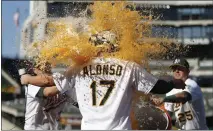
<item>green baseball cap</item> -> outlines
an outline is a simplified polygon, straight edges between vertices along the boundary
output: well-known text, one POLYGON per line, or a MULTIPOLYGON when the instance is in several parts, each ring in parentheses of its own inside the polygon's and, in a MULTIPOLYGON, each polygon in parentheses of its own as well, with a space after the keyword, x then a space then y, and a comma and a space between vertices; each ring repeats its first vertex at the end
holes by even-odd
POLYGON ((168 67, 171 69, 174 67, 179 66, 184 67, 188 69, 189 69, 189 64, 187 60, 183 58, 176 58, 173 62, 173 64, 168 67))

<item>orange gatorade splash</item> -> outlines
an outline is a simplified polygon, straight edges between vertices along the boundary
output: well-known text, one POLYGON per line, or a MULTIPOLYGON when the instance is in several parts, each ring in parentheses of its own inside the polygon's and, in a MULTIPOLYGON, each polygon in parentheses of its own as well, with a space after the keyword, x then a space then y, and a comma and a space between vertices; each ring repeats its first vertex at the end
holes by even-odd
POLYGON ((120 50, 114 53, 104 52, 103 55, 105 57, 112 57, 136 62, 145 66, 150 59, 158 59, 164 57, 168 51, 172 48, 171 41, 166 38, 156 39, 151 37, 152 19, 152 15, 146 16, 141 16, 138 11, 133 11, 126 7, 131 4, 124 1, 120 1, 112 3, 111 1, 105 1, 103 2, 99 1, 95 3, 89 7, 92 12, 92 15, 84 25, 82 25, 80 30, 64 19, 63 21, 53 22, 49 25, 50 31, 48 31, 49 37, 43 41, 33 44, 33 49, 37 50, 37 54, 34 58, 40 65, 44 61, 48 62, 53 66, 60 64, 68 66, 74 65, 80 65, 84 64, 88 62, 95 57, 98 51, 97 47, 93 46, 89 41, 90 36, 101 31, 105 31, 107 30, 114 33, 118 37, 117 43, 119 46, 120 50), (54 30, 51 30, 51 27, 54 27, 54 30))

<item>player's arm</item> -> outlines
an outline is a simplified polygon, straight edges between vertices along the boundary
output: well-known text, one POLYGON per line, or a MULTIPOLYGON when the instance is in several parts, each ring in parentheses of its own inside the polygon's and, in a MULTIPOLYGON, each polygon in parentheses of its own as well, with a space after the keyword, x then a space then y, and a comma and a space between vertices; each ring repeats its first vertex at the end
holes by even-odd
POLYGON ((56 84, 54 83, 52 75, 46 74, 41 74, 36 76, 32 76, 28 74, 25 74, 21 76, 21 84, 25 85, 30 84, 42 87, 53 86, 56 84))
POLYGON ((150 92, 156 94, 165 94, 169 92, 174 88, 179 89, 184 89, 185 87, 185 83, 181 80, 175 79, 168 81, 162 79, 158 79, 158 80, 150 92))
POLYGON ((57 88, 56 86, 52 86, 50 87, 40 88, 40 89, 37 94, 36 96, 40 98, 44 98, 56 95, 57 94, 60 92, 57 88))
POLYGON ((186 91, 184 91, 173 95, 167 96, 163 98, 161 97, 155 98, 151 98, 151 99, 155 105, 160 105, 165 102, 166 102, 165 104, 165 108, 167 109, 173 107, 168 105, 174 103, 183 103, 183 104, 187 102, 187 101, 191 101, 192 99, 192 97, 190 93, 186 91))
POLYGON ((185 83, 181 80, 174 79, 170 80, 168 80, 168 77, 163 78, 159 79, 154 76, 146 71, 144 68, 137 64, 136 63, 133 67, 132 77, 133 79, 133 87, 134 87, 139 91, 144 93, 147 94, 150 92, 156 94, 163 94, 167 93, 173 89, 174 88, 180 89, 184 89, 185 87, 185 83))
POLYGON ((185 91, 182 92, 178 93, 173 95, 167 96, 163 99, 163 102, 180 103, 186 103, 188 101, 192 100, 192 97, 190 93, 185 91))
POLYGON ((73 86, 74 88, 75 82, 75 78, 71 77, 68 77, 62 74, 58 73, 54 73, 51 77, 51 82, 53 82, 55 86, 47 87, 43 88, 42 90, 42 87, 39 91, 38 96, 41 97, 46 97, 53 96, 60 92, 62 93, 68 91, 66 90, 70 90, 73 86))
MULTIPOLYGON (((40 89, 36 95, 36 97, 41 98, 45 98, 54 96, 58 94, 59 93, 61 92, 56 88, 58 87, 55 86, 50 87, 40 88, 40 89)), ((72 105, 78 108, 79 108, 79 106, 77 102, 72 99, 68 99, 71 100, 72 100, 72 102, 68 101, 71 103, 72 103, 72 105)), ((74 93, 73 91, 71 94, 74 93)))

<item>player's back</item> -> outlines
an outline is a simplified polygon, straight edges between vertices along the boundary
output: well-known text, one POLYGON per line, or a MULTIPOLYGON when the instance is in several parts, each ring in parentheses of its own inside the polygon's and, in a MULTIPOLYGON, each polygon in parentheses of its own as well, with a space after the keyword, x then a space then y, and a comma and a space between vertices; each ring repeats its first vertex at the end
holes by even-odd
POLYGON ((25 122, 24 130, 55 130, 59 128, 59 116, 61 112, 64 107, 65 103, 65 101, 62 101, 65 99, 64 95, 66 94, 60 94, 56 97, 57 96, 49 97, 48 99, 44 99, 36 97, 36 95, 41 87, 36 86, 32 85, 29 84, 29 85, 25 87, 26 103, 25 122))
POLYGON ((24 129, 27 130, 40 130, 49 129, 49 125, 48 121, 49 121, 42 109, 43 105, 44 105, 44 101, 43 100, 36 97, 37 92, 39 91, 40 87, 28 84, 30 85, 26 86, 25 86, 26 104, 25 118, 25 122, 24 129))
POLYGON ((131 129, 130 114, 130 109, 132 94, 132 85, 133 81, 132 76, 133 63, 116 59, 108 58, 96 58, 89 64, 85 65, 81 71, 78 75, 75 80, 75 84, 76 92, 80 110, 83 116, 81 129, 87 130, 96 129, 109 129, 107 130, 116 129, 131 129))

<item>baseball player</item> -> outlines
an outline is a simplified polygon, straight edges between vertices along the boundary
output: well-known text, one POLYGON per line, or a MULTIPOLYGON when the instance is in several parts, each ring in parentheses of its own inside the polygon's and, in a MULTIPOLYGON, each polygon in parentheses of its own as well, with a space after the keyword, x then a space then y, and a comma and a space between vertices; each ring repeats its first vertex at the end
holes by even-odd
MULTIPOLYGON (((60 114, 65 106, 65 102, 68 101, 68 97, 66 93, 60 93, 55 95, 51 97, 46 98, 44 94, 41 95, 40 90, 42 90, 42 87, 36 86, 29 83, 23 83, 23 77, 21 77, 22 83, 23 84, 27 84, 29 85, 25 86, 26 104, 25 121, 24 129, 27 130, 55 130, 59 129, 59 120, 60 114)), ((26 76, 30 76, 32 83, 40 85, 46 86, 45 82, 42 81, 45 79, 38 81, 40 77, 41 79, 42 74, 39 70, 35 68, 34 71, 37 75, 38 76, 31 76, 29 74, 24 74, 26 73, 23 69, 19 70, 19 74, 26 77, 26 76), (34 79, 35 77, 37 81, 34 81, 33 77, 34 79)), ((50 77, 50 74, 43 74, 47 77, 44 78, 50 77)))
MULTIPOLYGON (((115 130, 132 129, 131 126, 130 114, 132 95, 133 97, 133 90, 137 90, 142 92, 147 95, 149 92, 161 94, 164 94, 170 91, 174 88, 182 89, 185 85, 182 80, 174 80, 169 82, 162 80, 156 78, 150 74, 139 65, 133 62, 112 58, 105 58, 101 57, 102 48, 100 51, 96 59, 95 57, 91 62, 87 64, 78 72, 71 71, 71 73, 64 75, 56 73, 52 75, 56 86, 49 87, 47 88, 43 88, 43 92, 45 95, 45 91, 50 96, 59 92, 64 92, 73 88, 76 94, 78 105, 79 103, 79 109, 83 117, 82 116, 81 130, 91 130, 95 129, 104 130, 115 130), (164 91, 161 87, 165 87, 164 91)), ((94 37, 90 39, 92 43, 101 48, 106 47, 108 52, 113 52, 119 50, 118 46, 114 42, 117 40, 112 40, 112 36, 116 39, 115 35, 107 31, 91 36, 94 37), (106 33, 108 35, 103 35, 106 33)))
POLYGON ((182 58, 174 59, 174 63, 169 67, 172 69, 174 78, 183 80, 185 82, 186 86, 184 90, 178 89, 174 89, 168 93, 167 93, 165 98, 161 101, 165 102, 165 109, 169 111, 174 112, 175 114, 177 125, 179 129, 188 130, 194 130, 192 129, 201 130, 207 130, 208 128, 206 124, 205 111, 203 99, 203 96, 200 88, 198 84, 193 80, 189 78, 189 72, 190 72, 189 68, 189 64, 186 60, 182 58))

